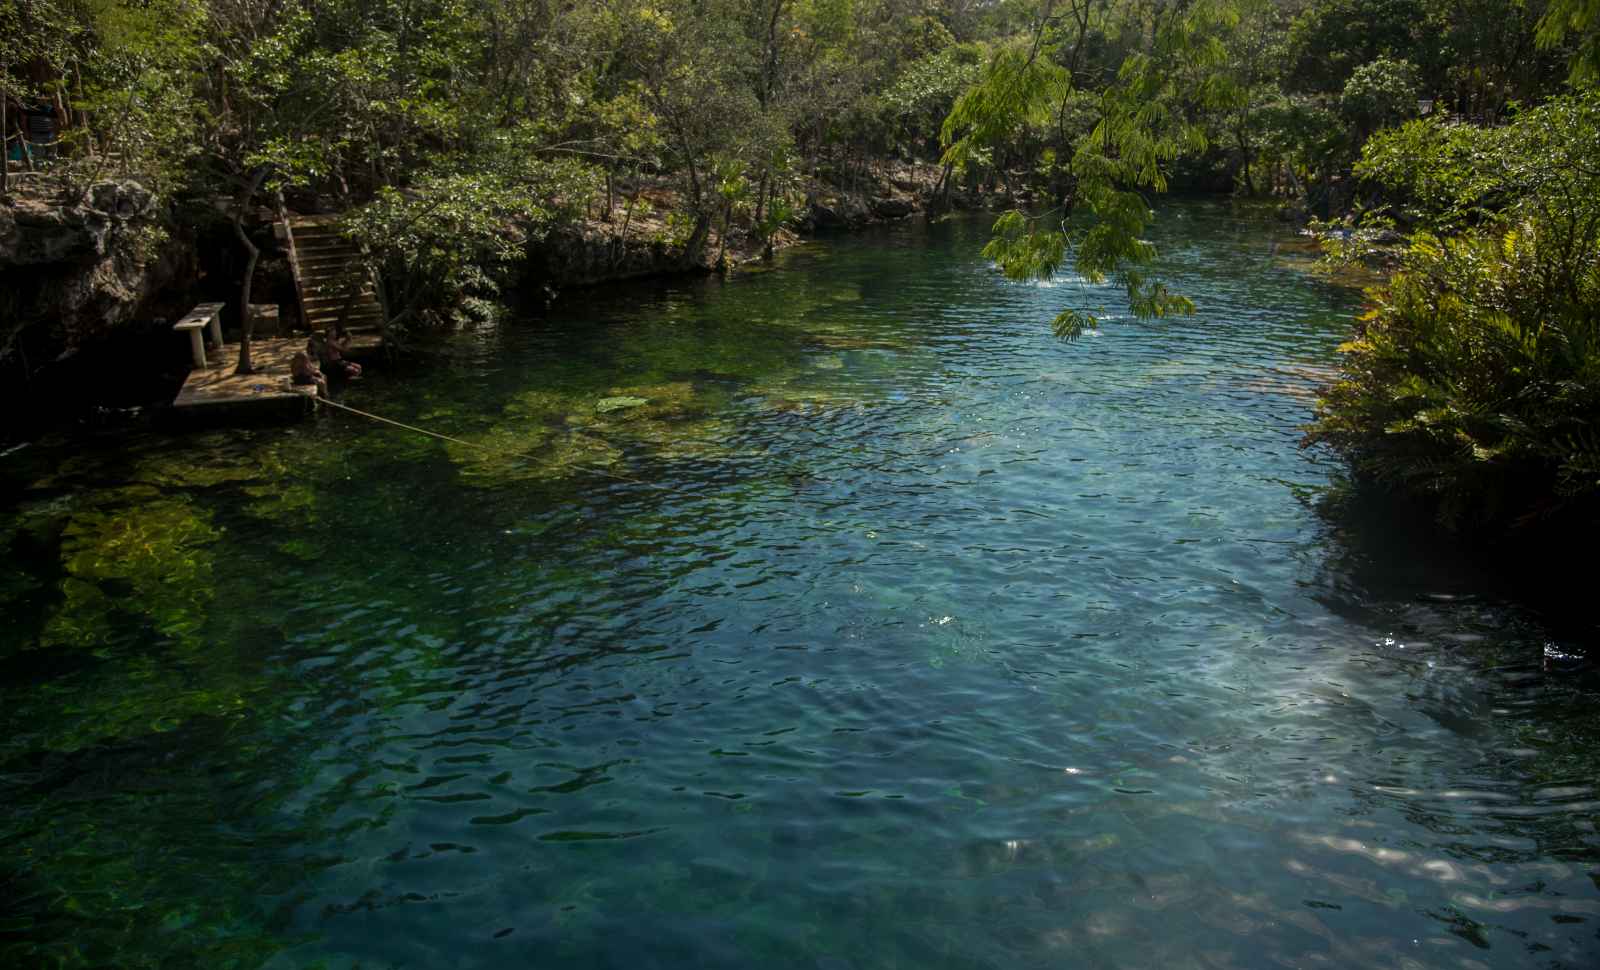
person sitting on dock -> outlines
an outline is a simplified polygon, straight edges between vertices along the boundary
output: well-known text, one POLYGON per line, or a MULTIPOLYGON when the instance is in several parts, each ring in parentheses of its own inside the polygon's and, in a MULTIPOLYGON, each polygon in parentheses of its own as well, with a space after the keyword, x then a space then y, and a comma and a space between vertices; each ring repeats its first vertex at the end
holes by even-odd
POLYGON ((302 386, 315 384, 318 397, 327 397, 327 380, 314 364, 310 355, 305 351, 297 351, 291 359, 291 376, 293 384, 302 386))
POLYGON ((336 364, 344 368, 347 377, 353 378, 361 376, 362 370, 360 365, 347 359, 344 355, 350 350, 350 339, 348 333, 335 323, 324 332, 325 341, 332 359, 336 364))
POLYGON ((329 338, 327 332, 315 332, 308 341, 307 352, 315 356, 324 374, 331 378, 352 379, 361 376, 362 370, 359 364, 345 359, 337 341, 329 338))

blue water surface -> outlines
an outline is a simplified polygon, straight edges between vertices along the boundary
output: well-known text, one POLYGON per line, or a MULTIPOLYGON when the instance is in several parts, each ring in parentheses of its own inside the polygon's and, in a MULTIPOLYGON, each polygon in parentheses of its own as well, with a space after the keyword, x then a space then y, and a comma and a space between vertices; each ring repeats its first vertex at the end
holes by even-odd
POLYGON ((1282 260, 1283 230, 1221 204, 1183 203, 1166 208, 1157 235, 1167 279, 1201 308, 1193 319, 1134 321, 1114 289, 1004 281, 979 255, 987 223, 967 218, 809 244, 734 279, 614 285, 503 314, 345 392, 344 404, 458 438, 441 442, 339 412, 300 427, 176 436, 120 431, 41 442, 5 458, 6 627, 0 648, 0 946, 8 966, 447 968, 1590 967, 1600 965, 1600 849, 1594 688, 1564 672, 1559 633, 1500 594, 1496 580, 1403 523, 1328 509, 1334 459, 1297 443, 1360 298, 1282 260), (1051 337, 1048 320, 1064 306, 1103 311, 1103 326, 1070 343, 1051 337))

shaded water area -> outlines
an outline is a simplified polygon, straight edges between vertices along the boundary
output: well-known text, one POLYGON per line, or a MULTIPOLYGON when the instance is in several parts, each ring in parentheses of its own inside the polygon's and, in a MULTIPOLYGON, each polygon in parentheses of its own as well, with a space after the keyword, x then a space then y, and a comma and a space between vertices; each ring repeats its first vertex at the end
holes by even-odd
POLYGON ((6 568, 0 582, 0 965, 271 968, 726 967, 1592 967, 1600 964, 1600 804, 1592 675, 1568 668, 1563 636, 1499 595, 1494 580, 1381 523, 1318 513, 1336 464, 1296 446, 1313 374, 1331 364, 1357 298, 1276 262, 1274 228, 1211 204, 1169 208, 1158 231, 1171 279, 1202 308, 1191 321, 1113 321, 1073 344, 1052 339, 1047 322, 1064 300, 1118 308, 1115 292, 1003 282, 978 255, 986 224, 965 220, 812 244, 737 280, 607 287, 451 340, 419 375, 353 384, 347 404, 471 441, 449 445, 335 413, 297 428, 171 437, 126 433, 39 443, 0 459, 6 568))

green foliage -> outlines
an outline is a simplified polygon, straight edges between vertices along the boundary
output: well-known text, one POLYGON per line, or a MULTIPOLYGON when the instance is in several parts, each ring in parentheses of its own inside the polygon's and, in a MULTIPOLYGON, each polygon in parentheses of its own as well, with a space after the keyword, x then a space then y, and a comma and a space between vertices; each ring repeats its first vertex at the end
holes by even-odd
POLYGON ((1348 346, 1341 379, 1324 397, 1310 439, 1332 444, 1351 459, 1357 472, 1404 492, 1437 500, 1442 518, 1455 525, 1484 523, 1498 528, 1564 512, 1561 521, 1593 527, 1600 504, 1600 438, 1591 420, 1600 410, 1600 268, 1592 263, 1568 288, 1550 286, 1567 240, 1532 222, 1503 233, 1476 233, 1447 241, 1421 236, 1408 254, 1404 268, 1381 292, 1360 336, 1348 346))
MULTIPOLYGON (((1182 153, 1205 147, 1204 129, 1190 119, 1187 98, 1198 98, 1200 106, 1217 109, 1237 96, 1220 69, 1227 56, 1219 35, 1236 20, 1226 5, 1198 4, 1154 22, 1148 43, 1124 56, 1110 85, 1091 93, 1079 89, 1072 66, 1079 62, 1087 39, 1088 21, 1079 21, 1075 32, 1046 23, 1034 37, 995 51, 979 83, 959 98, 944 125, 945 161, 957 171, 992 164, 996 154, 1013 154, 1032 143, 1043 144, 1038 171, 1055 185, 1059 208, 1034 215, 1018 209, 998 219, 985 253, 1011 279, 1049 279, 1070 259, 1078 275, 1089 284, 1114 279, 1125 291, 1136 316, 1155 317, 1193 312, 1193 304, 1148 276, 1156 248, 1141 237, 1153 216, 1143 192, 1167 189, 1166 167, 1182 153)), ((1059 336, 1072 338, 1097 321, 1094 312, 1070 307, 1056 316, 1052 327, 1059 336)))
POLYGON ((1362 135, 1393 124, 1415 114, 1419 85, 1417 70, 1406 61, 1380 57, 1355 69, 1344 86, 1340 99, 1340 110, 1362 135))
POLYGON ((1374 209, 1360 209, 1340 221, 1311 219, 1306 229, 1319 236, 1323 253, 1322 268, 1335 271, 1361 266, 1383 266, 1393 262, 1397 257, 1403 237, 1396 230, 1396 223, 1385 205, 1374 209))
POLYGON ((462 169, 442 168, 417 174, 407 188, 382 187, 371 201, 348 213, 344 230, 368 249, 390 283, 390 311, 401 322, 411 322, 426 307, 448 304, 447 294, 492 289, 492 281, 483 270, 514 261, 522 255, 529 240, 574 217, 573 200, 584 198, 595 189, 596 179, 592 169, 572 157, 541 158, 526 129, 497 134, 479 155, 461 159, 462 169))
POLYGON ((1355 170, 1359 176, 1388 190, 1402 201, 1407 218, 1437 231, 1448 231, 1476 224, 1491 214, 1495 200, 1505 198, 1496 184, 1499 175, 1476 163, 1490 148, 1486 143, 1495 136, 1491 132, 1473 125, 1455 124, 1433 117, 1413 120, 1399 127, 1380 132, 1367 142, 1355 170))
POLYGON ((1368 143, 1356 173, 1394 193, 1406 208, 1407 218, 1433 231, 1449 231, 1505 217, 1514 220, 1530 217, 1573 226, 1574 238, 1586 238, 1587 230, 1581 224, 1595 208, 1594 190, 1600 181, 1594 159, 1600 156, 1600 97, 1593 93, 1555 99, 1518 117, 1511 126, 1484 128, 1431 118, 1412 121, 1396 130, 1380 133, 1368 143))
POLYGON ((1537 41, 1542 48, 1553 48, 1571 39, 1577 48, 1571 62, 1570 76, 1574 85, 1589 86, 1600 84, 1600 0, 1552 0, 1537 27, 1537 41))
POLYGON ((1453 523, 1484 522, 1500 528, 1545 518, 1593 529, 1600 506, 1600 435, 1592 422, 1600 410, 1600 171, 1592 166, 1600 150, 1600 97, 1557 99, 1504 129, 1465 135, 1417 122, 1375 149, 1371 172, 1413 189, 1431 220, 1454 227, 1476 222, 1451 239, 1419 234, 1394 280, 1373 294, 1376 304, 1348 352, 1340 380, 1322 401, 1309 440, 1332 443, 1364 476, 1438 502, 1442 516, 1453 523), (1422 147, 1410 168, 1399 157, 1407 144, 1422 147))
POLYGON ((949 46, 911 62, 885 91, 882 97, 898 137, 904 139, 926 136, 937 130, 959 96, 979 80, 981 69, 981 50, 974 45, 949 46))
POLYGON ((1341 92, 1358 67, 1382 59, 1411 57, 1419 39, 1415 36, 1424 21, 1424 7, 1420 0, 1316 0, 1291 24, 1287 40, 1290 65, 1285 80, 1292 89, 1304 92, 1341 92))

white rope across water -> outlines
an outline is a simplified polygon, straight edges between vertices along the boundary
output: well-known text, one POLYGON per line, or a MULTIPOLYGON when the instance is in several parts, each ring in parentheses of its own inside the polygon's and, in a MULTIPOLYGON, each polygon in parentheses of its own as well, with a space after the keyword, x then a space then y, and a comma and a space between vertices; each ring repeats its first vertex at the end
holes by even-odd
POLYGON ((319 396, 314 399, 319 406, 330 406, 373 420, 381 422, 438 439, 476 449, 492 454, 504 456, 529 457, 500 451, 478 444, 367 412, 319 396))

